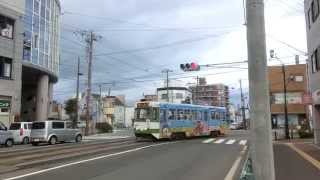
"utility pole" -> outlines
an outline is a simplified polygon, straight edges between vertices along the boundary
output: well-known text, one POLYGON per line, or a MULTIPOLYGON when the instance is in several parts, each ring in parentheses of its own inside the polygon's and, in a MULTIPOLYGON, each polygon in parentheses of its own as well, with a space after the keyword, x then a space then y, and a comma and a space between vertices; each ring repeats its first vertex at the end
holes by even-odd
MULTIPOLYGON (((86 104, 86 122, 85 135, 87 135, 90 133, 89 129, 93 127, 92 123, 91 114, 91 99, 92 81, 92 65, 93 57, 94 41, 97 41, 103 37, 97 35, 92 31, 81 31, 80 33, 84 39, 87 44, 86 52, 88 60, 88 74, 87 85, 86 104)), ((93 129, 91 129, 91 132, 92 132, 93 129)))
POLYGON ((73 128, 76 128, 77 126, 77 122, 79 122, 79 80, 80 82, 79 77, 84 74, 80 73, 80 57, 78 57, 77 73, 77 79, 76 94, 76 115, 75 119, 73 123, 73 128))
POLYGON ((199 80, 199 76, 197 76, 196 79, 197 83, 196 81, 196 88, 195 92, 196 90, 195 95, 195 104, 198 104, 199 100, 198 102, 198 92, 199 80))
POLYGON ((245 112, 245 101, 242 88, 242 81, 241 79, 239 80, 240 84, 241 101, 241 105, 242 119, 244 124, 244 128, 247 129, 246 115, 245 112))
POLYGON ((285 65, 283 62, 282 67, 283 80, 284 98, 284 108, 285 124, 285 135, 286 139, 290 139, 289 126, 288 116, 287 99, 287 87, 286 76, 285 65))
POLYGON ((267 77, 266 50, 265 24, 264 11, 264 0, 247 0, 246 4, 247 20, 247 37, 248 57, 250 98, 250 111, 252 120, 250 124, 251 128, 251 140, 250 153, 253 165, 253 172, 255 176, 255 179, 262 180, 275 180, 274 159, 272 143, 271 130, 270 102, 269 93, 268 81, 267 77))
POLYGON ((103 85, 99 84, 99 107, 98 111, 99 115, 99 120, 101 120, 101 115, 104 113, 101 113, 103 109, 102 104, 102 86, 103 85))
POLYGON ((169 95, 169 72, 173 72, 173 71, 169 69, 165 69, 161 72, 164 73, 166 73, 166 82, 167 96, 167 102, 171 101, 170 100, 169 95))

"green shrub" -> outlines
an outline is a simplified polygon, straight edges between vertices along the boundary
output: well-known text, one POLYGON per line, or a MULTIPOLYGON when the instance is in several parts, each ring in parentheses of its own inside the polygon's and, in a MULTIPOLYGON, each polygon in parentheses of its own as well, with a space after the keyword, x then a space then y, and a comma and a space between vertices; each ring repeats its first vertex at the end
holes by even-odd
POLYGON ((298 133, 299 133, 299 137, 302 138, 313 138, 313 133, 312 132, 308 132, 303 130, 299 130, 298 133))
POLYGON ((102 123, 96 123, 96 128, 99 134, 100 133, 109 133, 113 131, 113 129, 111 125, 109 123, 105 122, 100 122, 102 123))

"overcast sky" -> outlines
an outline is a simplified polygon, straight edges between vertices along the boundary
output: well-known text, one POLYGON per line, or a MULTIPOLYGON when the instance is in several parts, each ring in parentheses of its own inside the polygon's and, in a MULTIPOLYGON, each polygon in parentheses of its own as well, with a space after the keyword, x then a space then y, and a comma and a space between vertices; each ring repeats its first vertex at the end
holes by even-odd
MULTIPOLYGON (((231 94, 237 95, 239 78, 244 80, 244 86, 247 87, 247 70, 242 68, 210 69, 204 69, 200 72, 194 73, 183 73, 179 68, 179 64, 194 61, 200 64, 211 64, 228 62, 243 61, 247 59, 246 36, 246 29, 244 25, 243 0, 120 0, 61 0, 62 5, 61 28, 61 65, 59 82, 55 86, 55 99, 61 101, 75 94, 76 80, 76 68, 77 56, 81 56, 81 71, 87 75, 84 42, 79 32, 83 30, 92 30, 101 37, 95 44, 93 74, 93 80, 94 92, 98 92, 98 83, 111 83, 102 86, 104 95, 108 88, 112 87, 112 95, 126 95, 127 101, 131 103, 141 98, 143 93, 148 94, 155 93, 155 88, 163 86, 164 75, 161 71, 167 68, 173 70, 170 76, 172 85, 184 85, 188 83, 195 83, 194 77, 198 75, 207 78, 208 83, 223 83, 232 87, 231 94)), ((302 0, 266 0, 266 20, 267 42, 268 49, 275 49, 278 56, 288 63, 292 63, 296 54, 303 55, 302 51, 306 51, 306 43, 305 24, 302 0), (288 46, 293 46, 301 51, 296 50, 288 46)), ((85 75, 81 80, 81 91, 85 91, 85 75)), ((272 65, 279 62, 268 62, 272 65)), ((301 59, 306 59, 302 55, 301 59)))

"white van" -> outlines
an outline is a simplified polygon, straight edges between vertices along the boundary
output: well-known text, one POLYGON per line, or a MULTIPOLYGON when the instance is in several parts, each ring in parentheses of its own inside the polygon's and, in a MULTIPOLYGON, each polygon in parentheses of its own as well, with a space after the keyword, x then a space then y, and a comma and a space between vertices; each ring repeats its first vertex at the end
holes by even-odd
POLYGON ((18 144, 29 144, 30 140, 31 129, 32 127, 32 122, 15 122, 10 125, 9 131, 12 132, 14 138, 14 142, 18 144))
POLYGON ((11 132, 7 130, 7 128, 1 121, 0 123, 0 145, 5 145, 7 147, 11 147, 14 143, 14 141, 13 136, 11 132))

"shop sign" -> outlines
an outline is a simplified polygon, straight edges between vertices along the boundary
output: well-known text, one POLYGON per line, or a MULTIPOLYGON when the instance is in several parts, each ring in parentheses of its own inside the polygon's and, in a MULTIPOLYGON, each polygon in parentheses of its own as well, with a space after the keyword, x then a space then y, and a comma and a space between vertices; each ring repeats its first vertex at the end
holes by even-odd
POLYGON ((0 108, 9 108, 10 106, 10 101, 6 100, 0 100, 0 108))

